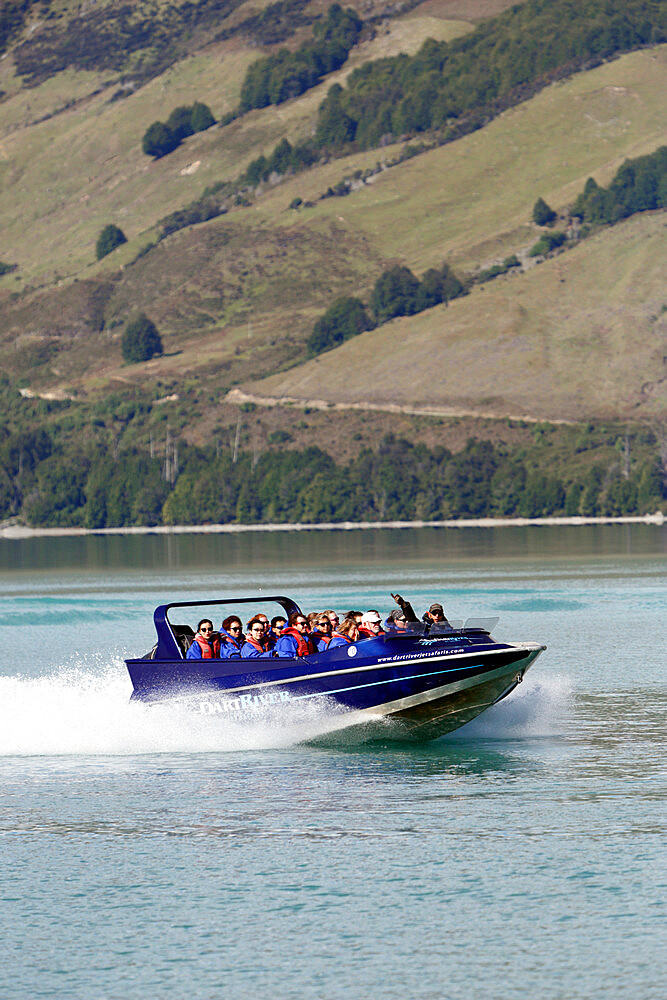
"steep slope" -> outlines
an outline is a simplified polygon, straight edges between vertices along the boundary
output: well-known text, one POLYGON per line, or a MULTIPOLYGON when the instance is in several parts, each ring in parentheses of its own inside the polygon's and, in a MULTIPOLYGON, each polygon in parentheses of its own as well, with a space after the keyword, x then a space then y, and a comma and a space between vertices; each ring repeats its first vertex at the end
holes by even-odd
POLYGON ((525 273, 498 279, 467 296, 413 317, 401 318, 359 336, 336 349, 290 371, 242 387, 250 396, 235 396, 239 399, 287 400, 307 405, 312 400, 345 405, 404 406, 416 411, 557 420, 654 418, 667 412, 666 220, 662 213, 634 217, 525 273))

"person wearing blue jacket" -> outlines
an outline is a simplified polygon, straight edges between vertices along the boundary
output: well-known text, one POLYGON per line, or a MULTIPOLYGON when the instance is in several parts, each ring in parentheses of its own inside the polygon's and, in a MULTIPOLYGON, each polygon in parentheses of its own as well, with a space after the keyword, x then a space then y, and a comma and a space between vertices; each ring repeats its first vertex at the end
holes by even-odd
POLYGON ((310 655, 318 651, 316 641, 310 637, 310 626, 306 617, 299 612, 294 612, 289 618, 287 627, 283 630, 276 644, 274 652, 280 658, 292 658, 310 655))
POLYGON ((265 625, 263 621, 260 617, 254 617, 248 624, 246 634, 246 640, 241 649, 240 654, 242 658, 270 658, 274 655, 273 650, 267 648, 265 640, 265 625))
POLYGON ((241 656, 241 650, 244 640, 241 620, 238 616, 232 615, 225 618, 219 631, 220 637, 220 650, 219 654, 220 658, 237 658, 241 656))
POLYGON ((354 618, 346 618, 333 633, 331 640, 328 646, 329 650, 357 642, 359 638, 359 628, 354 618))

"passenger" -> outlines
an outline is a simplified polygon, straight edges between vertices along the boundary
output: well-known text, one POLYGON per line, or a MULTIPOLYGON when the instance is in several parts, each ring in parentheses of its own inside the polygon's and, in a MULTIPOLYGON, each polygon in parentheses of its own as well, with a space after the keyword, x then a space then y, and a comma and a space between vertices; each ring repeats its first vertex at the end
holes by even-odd
POLYGON ((268 645, 265 639, 265 625, 261 618, 257 616, 248 621, 246 636, 246 640, 241 649, 241 658, 270 658, 274 655, 273 650, 268 648, 268 645))
POLYGON ((323 651, 328 648, 331 640, 333 627, 330 620, 325 613, 320 613, 315 622, 314 631, 311 632, 311 637, 317 644, 318 651, 323 651))
POLYGON ((359 638, 359 628, 356 622, 353 618, 346 618, 333 633, 328 649, 331 649, 356 642, 359 638))
POLYGON ((310 629, 307 618, 301 612, 294 612, 289 618, 287 626, 283 630, 276 644, 275 654, 280 657, 287 658, 307 656, 318 651, 316 642, 309 634, 310 629))
POLYGON ((392 597, 404 614, 406 621, 415 623, 419 622, 410 602, 406 601, 398 594, 391 594, 392 597))
POLYGON ((384 634, 381 617, 377 610, 369 610, 363 615, 361 623, 359 627, 359 640, 376 637, 380 636, 384 634))
POLYGON ((429 624, 443 626, 449 626, 450 624, 444 613, 443 606, 438 603, 433 603, 423 615, 423 620, 429 624))
POLYGON ((254 617, 258 618, 264 625, 264 642, 267 649, 273 649, 275 645, 275 640, 271 632, 270 622, 266 614, 259 612, 254 617))
POLYGON ((217 634, 213 632, 213 625, 211 620, 207 619, 203 619, 198 623, 197 630, 193 641, 186 654, 186 659, 198 659, 219 658, 220 654, 220 640, 217 634))
POLYGON ((328 617, 332 625, 332 629, 335 630, 340 621, 339 617, 335 611, 328 609, 323 612, 324 616, 328 617))
POLYGON ((350 619, 354 620, 358 627, 360 625, 363 616, 361 611, 351 610, 345 614, 345 619, 350 619))
POLYGON ((385 622, 385 628, 388 633, 403 633, 407 631, 408 627, 408 622, 404 612, 400 607, 391 612, 385 622))
POLYGON ((235 658, 240 656, 242 646, 245 639, 242 629, 242 623, 240 617, 231 615, 223 620, 220 630, 220 658, 235 658))
POLYGON ((287 624, 287 618, 282 615, 277 615, 272 618, 270 622, 270 632, 274 642, 274 646, 283 629, 287 624))

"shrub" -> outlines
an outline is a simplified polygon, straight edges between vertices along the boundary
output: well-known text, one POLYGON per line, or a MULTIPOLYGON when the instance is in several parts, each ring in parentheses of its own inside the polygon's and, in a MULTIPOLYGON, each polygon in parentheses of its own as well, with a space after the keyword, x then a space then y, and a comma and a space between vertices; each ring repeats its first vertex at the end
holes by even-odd
POLYGON ((348 339, 372 328, 372 323, 363 304, 359 299, 352 297, 337 299, 315 324, 312 332, 307 341, 307 349, 311 356, 339 345, 348 339))
POLYGON ((196 102, 192 105, 191 112, 191 126, 194 133, 205 131, 216 123, 216 120, 208 106, 201 102, 196 102))
POLYGON ((122 354, 126 362, 131 363, 143 362, 163 353, 163 347, 159 333, 155 325, 145 314, 143 312, 133 320, 128 323, 122 337, 122 354))
POLYGON ((166 127, 177 139, 179 143, 194 133, 192 122, 192 108, 189 106, 179 106, 172 111, 169 116, 166 123, 166 127))
POLYGON ((534 204, 532 214, 533 221, 539 226, 549 226, 556 218, 556 214, 546 202, 540 196, 534 204))
POLYGON ((564 244, 567 238, 565 233, 562 232, 544 233, 534 245, 529 252, 529 256, 533 257, 546 254, 564 244))
POLYGON ((119 246, 127 242, 125 235, 119 227, 113 224, 107 224, 100 233, 96 243, 96 257, 98 261, 109 254, 119 246))
POLYGON ((149 126, 142 139, 142 149, 145 154, 152 156, 156 159, 164 156, 176 149, 180 143, 180 139, 162 122, 156 121, 149 126))

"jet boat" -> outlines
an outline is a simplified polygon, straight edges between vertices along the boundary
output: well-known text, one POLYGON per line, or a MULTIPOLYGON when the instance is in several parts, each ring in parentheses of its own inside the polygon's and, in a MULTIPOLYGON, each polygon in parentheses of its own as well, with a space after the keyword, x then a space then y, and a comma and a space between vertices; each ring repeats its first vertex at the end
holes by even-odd
POLYGON ((429 740, 459 728, 511 693, 545 646, 535 642, 496 642, 490 633, 498 620, 469 620, 465 623, 412 622, 404 632, 393 631, 304 657, 255 659, 186 659, 185 654, 194 634, 191 626, 172 623, 187 608, 205 609, 210 618, 220 608, 248 617, 271 602, 278 604, 288 619, 293 612, 302 613, 296 602, 285 596, 174 603, 156 607, 153 617, 158 640, 149 654, 125 661, 134 687, 132 699, 150 702, 174 697, 194 699, 201 712, 238 718, 277 706, 318 706, 337 715, 337 729, 358 729, 362 738, 429 740))

